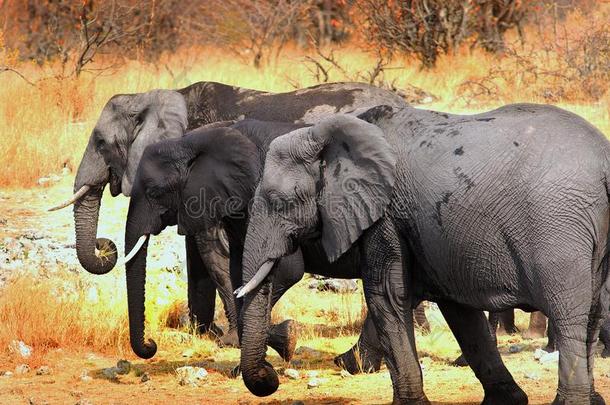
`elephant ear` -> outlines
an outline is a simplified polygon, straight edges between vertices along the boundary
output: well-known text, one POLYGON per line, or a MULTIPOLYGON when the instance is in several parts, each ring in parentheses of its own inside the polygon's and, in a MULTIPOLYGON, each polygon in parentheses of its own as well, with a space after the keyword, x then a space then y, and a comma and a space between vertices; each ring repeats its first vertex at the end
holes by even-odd
POLYGON ((193 234, 219 225, 224 217, 243 216, 253 195, 260 171, 257 147, 240 132, 231 128, 197 129, 189 133, 184 139, 186 146, 191 152, 191 158, 182 188, 182 199, 178 215, 178 233, 183 234, 193 234))
POLYGON ((130 112, 135 115, 136 128, 133 141, 129 147, 127 166, 122 181, 122 192, 128 196, 143 152, 147 146, 166 139, 182 137, 187 127, 187 111, 185 99, 180 93, 169 90, 155 90, 138 95, 131 100, 130 112))
POLYGON ((378 127, 354 117, 345 115, 337 115, 312 127, 312 139, 325 144, 321 152, 322 188, 318 196, 318 206, 322 223, 322 244, 330 261, 335 261, 359 238, 363 231, 370 227, 383 215, 392 195, 395 179, 396 158, 382 132, 378 127))

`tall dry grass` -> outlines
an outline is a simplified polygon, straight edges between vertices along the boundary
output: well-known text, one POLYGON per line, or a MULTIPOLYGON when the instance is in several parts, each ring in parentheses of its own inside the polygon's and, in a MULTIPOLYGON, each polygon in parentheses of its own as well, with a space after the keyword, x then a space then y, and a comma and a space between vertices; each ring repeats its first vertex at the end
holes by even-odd
MULTIPOLYGON (((267 91, 284 91, 317 84, 304 59, 304 51, 288 47, 276 63, 258 70, 224 49, 202 48, 180 49, 153 64, 133 61, 112 70, 100 71, 97 76, 86 72, 79 78, 61 78, 62 66, 58 64, 37 65, 17 62, 14 53, 4 47, 0 36, 0 63, 15 68, 34 85, 29 84, 14 72, 6 71, 0 75, 0 159, 5 165, 0 174, 0 186, 32 186, 40 176, 60 171, 65 166, 75 170, 95 122, 106 101, 114 94, 146 91, 155 88, 180 88, 197 81, 215 81, 267 91)), ((555 58, 548 48, 551 42, 561 51, 564 42, 572 47, 580 46, 583 36, 595 29, 604 26, 610 18, 610 4, 601 8, 595 17, 574 15, 561 28, 560 32, 542 37, 533 26, 528 29, 526 46, 515 44, 516 57, 499 57, 465 47, 454 54, 442 56, 433 70, 423 71, 416 60, 404 57, 395 59, 384 73, 384 80, 400 89, 414 85, 438 97, 437 101, 424 107, 454 112, 474 112, 514 102, 549 102, 549 92, 554 103, 580 114, 606 133, 610 134, 610 97, 607 92, 608 83, 596 83, 603 95, 597 100, 590 100, 585 93, 585 84, 556 73, 565 72, 565 55, 555 58)), ((334 67, 329 70, 329 81, 343 81, 359 77, 358 72, 372 71, 377 59, 353 46, 347 45, 335 50, 336 58, 347 74, 334 67)), ((108 61, 100 59, 98 67, 108 65, 108 61)), ((509 42, 516 42, 516 38, 509 38, 509 42)))

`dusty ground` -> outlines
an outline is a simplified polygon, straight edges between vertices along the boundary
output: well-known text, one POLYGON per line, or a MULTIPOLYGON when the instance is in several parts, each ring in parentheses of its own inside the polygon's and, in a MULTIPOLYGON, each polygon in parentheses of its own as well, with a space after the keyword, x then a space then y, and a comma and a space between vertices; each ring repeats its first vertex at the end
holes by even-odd
MULTIPOLYGON (((391 381, 386 368, 372 375, 342 376, 332 361, 333 357, 351 346, 357 339, 346 325, 343 308, 358 313, 361 293, 339 295, 307 289, 307 281, 303 281, 284 298, 275 318, 289 316, 303 323, 304 332, 299 344, 307 349, 301 349, 290 364, 285 364, 270 349, 269 354, 276 368, 296 368, 302 377, 298 381, 282 376, 280 390, 269 398, 259 399, 249 393, 240 378, 230 379, 229 372, 236 364, 240 353, 235 349, 219 349, 208 339, 194 346, 188 337, 168 347, 161 344, 159 353, 149 362, 134 358, 130 352, 94 353, 87 347, 78 350, 79 342, 68 348, 53 348, 42 356, 21 359, 0 347, 0 374, 22 363, 29 363, 33 370, 29 374, 0 377, 0 404, 111 404, 294 403, 298 401, 314 404, 375 404, 391 402, 391 381), (174 369, 187 364, 204 367, 210 374, 198 387, 179 386, 174 369), (134 364, 131 373, 111 382, 102 375, 102 369, 114 366, 123 356, 134 364), (307 388, 311 371, 323 382, 316 388, 307 388), (52 368, 51 375, 37 376, 34 371, 43 364, 52 368), (141 376, 145 372, 151 380, 142 384, 141 376), (84 372, 92 378, 88 381, 81 378, 84 372)), ((71 191, 71 179, 67 177, 55 186, 21 191, 0 190, 0 242, 6 246, 43 240, 52 244, 53 254, 66 270, 76 273, 85 280, 96 280, 91 276, 80 272, 71 247, 74 237, 70 208, 56 214, 43 211, 71 191)), ((418 333, 418 347, 424 370, 425 389, 429 399, 438 404, 462 404, 479 403, 482 399, 482 391, 471 370, 452 366, 450 362, 458 353, 457 346, 437 311, 432 307, 428 312, 433 327, 431 335, 423 336, 418 333)), ((500 348, 508 368, 534 404, 550 403, 554 396, 557 372, 555 364, 542 365, 532 357, 535 348, 543 346, 544 340, 524 341, 518 336, 500 337, 500 348), (518 353, 508 353, 511 346, 521 349, 518 353)), ((121 246, 126 199, 104 199, 99 235, 112 237, 121 246)), ((183 259, 180 244, 173 229, 153 243, 151 265, 162 266, 165 261, 179 262, 183 259)), ((30 272, 40 277, 61 277, 61 275, 32 268, 31 258, 0 262, 0 276, 7 279, 15 272, 30 272)), ((606 399, 610 401, 610 359, 599 359, 596 364, 596 386, 606 399)), ((518 326, 525 328, 526 316, 519 313, 518 326)), ((43 267, 52 266, 47 257, 43 267)), ((154 279, 148 283, 159 283, 154 279)))

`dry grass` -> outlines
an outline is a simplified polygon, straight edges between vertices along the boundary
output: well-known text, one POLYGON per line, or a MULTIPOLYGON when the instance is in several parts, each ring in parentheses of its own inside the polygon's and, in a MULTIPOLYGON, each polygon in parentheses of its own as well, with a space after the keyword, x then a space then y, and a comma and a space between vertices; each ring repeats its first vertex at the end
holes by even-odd
MULTIPOLYGON (((85 73, 79 79, 61 78, 62 66, 50 64, 42 67, 27 63, 18 63, 14 54, 3 47, 0 35, 0 64, 13 67, 36 86, 29 84, 12 71, 1 72, 0 79, 0 160, 9 163, 0 174, 0 186, 31 186, 41 176, 58 172, 65 166, 75 170, 91 130, 104 104, 113 94, 145 91, 155 88, 179 88, 197 81, 209 80, 269 91, 284 91, 317 84, 303 59, 303 50, 286 49, 276 64, 257 70, 225 50, 205 48, 181 49, 154 64, 130 62, 113 71, 104 71, 98 76, 85 73)), ((530 41, 526 47, 515 46, 516 55, 508 55, 503 58, 463 48, 455 54, 441 57, 433 71, 422 71, 417 61, 407 58, 394 60, 385 72, 384 80, 400 88, 416 86, 438 97, 438 101, 425 107, 455 112, 474 112, 513 102, 552 102, 582 115, 605 133, 610 134, 610 99, 607 82, 576 80, 566 76, 565 53, 580 46, 584 36, 595 28, 602 30, 610 17, 610 5, 602 6, 594 18, 575 15, 551 38, 537 39, 539 35, 532 26, 527 33, 530 41), (599 96, 595 101, 588 97, 592 85, 599 96), (551 71, 560 74, 545 74, 551 71)), ((335 51, 336 58, 347 74, 335 68, 329 71, 329 81, 339 81, 357 78, 357 72, 371 71, 377 62, 374 58, 349 45, 335 51)), ((108 62, 100 59, 100 67, 108 62)))

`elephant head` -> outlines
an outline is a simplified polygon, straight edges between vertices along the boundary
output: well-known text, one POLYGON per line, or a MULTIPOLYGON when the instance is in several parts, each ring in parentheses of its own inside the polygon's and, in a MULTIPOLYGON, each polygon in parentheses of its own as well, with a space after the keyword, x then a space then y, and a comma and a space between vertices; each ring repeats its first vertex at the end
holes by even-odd
POLYGON ((141 358, 150 358, 156 353, 156 346, 153 341, 144 342, 144 325, 146 254, 149 235, 159 233, 168 225, 178 225, 179 233, 192 235, 217 227, 223 218, 244 212, 254 191, 254 186, 260 172, 256 146, 238 131, 230 128, 196 129, 180 139, 167 140, 148 146, 144 152, 134 182, 129 207, 125 238, 127 287, 131 347, 141 358))
POLYGON ((334 261, 347 251, 363 232, 377 221, 383 214, 390 201, 394 183, 396 159, 381 130, 376 126, 352 116, 337 115, 310 128, 299 129, 273 140, 267 155, 262 179, 257 188, 251 210, 243 257, 243 278, 247 283, 237 291, 238 297, 244 296, 241 365, 244 382, 251 392, 259 396, 269 395, 277 389, 278 383, 277 375, 270 364, 265 361, 265 335, 270 318, 270 274, 275 260, 292 253, 304 239, 319 239, 330 261, 334 261))
POLYGON ((115 244, 110 240, 96 237, 101 196, 105 186, 109 183, 112 196, 122 193, 128 197, 131 193, 135 174, 142 154, 146 146, 167 138, 177 138, 182 136, 187 126, 187 110, 184 98, 180 93, 168 90, 155 90, 145 93, 113 96, 106 104, 91 134, 77 173, 74 185, 75 195, 64 203, 50 210, 55 210, 74 203, 74 213, 77 256, 82 266, 88 271, 95 274, 103 274, 111 270, 116 263, 117 256, 115 244), (100 255, 99 251, 106 251, 106 255, 100 255))

